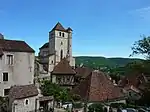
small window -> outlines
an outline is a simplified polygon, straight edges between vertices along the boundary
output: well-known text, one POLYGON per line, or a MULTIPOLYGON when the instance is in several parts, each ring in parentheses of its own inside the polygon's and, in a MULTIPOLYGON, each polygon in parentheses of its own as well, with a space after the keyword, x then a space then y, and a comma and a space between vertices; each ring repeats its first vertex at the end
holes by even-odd
POLYGON ((6 72, 4 73, 3 74, 3 81, 8 81, 8 73, 6 72))
POLYGON ((62 37, 64 37, 64 33, 62 33, 62 37))
POLYGON ((59 36, 61 37, 61 32, 59 32, 59 36))
POLYGON ((63 42, 61 42, 61 45, 63 45, 63 42))
POLYGON ((13 55, 7 55, 7 64, 9 65, 13 65, 13 55))
POLYGON ((27 98, 25 101, 25 105, 29 105, 29 100, 27 98))
POLYGON ((10 89, 4 89, 4 96, 10 95, 9 94, 10 89))
POLYGON ((53 65, 53 60, 51 62, 53 65))

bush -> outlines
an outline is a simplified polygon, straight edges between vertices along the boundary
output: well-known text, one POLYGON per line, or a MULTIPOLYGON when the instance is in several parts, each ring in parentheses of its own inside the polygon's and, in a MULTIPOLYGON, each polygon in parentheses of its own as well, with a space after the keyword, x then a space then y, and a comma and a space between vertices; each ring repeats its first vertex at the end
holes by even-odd
POLYGON ((83 106, 83 104, 81 103, 74 103, 73 106, 73 108, 82 108, 83 106))
POLYGON ((88 108, 89 111, 87 112, 103 112, 103 105, 99 104, 101 103, 97 103, 95 104, 91 104, 88 108))
POLYGON ((125 108, 127 106, 123 103, 111 103, 111 105, 110 106, 114 108, 118 108, 121 107, 125 108))

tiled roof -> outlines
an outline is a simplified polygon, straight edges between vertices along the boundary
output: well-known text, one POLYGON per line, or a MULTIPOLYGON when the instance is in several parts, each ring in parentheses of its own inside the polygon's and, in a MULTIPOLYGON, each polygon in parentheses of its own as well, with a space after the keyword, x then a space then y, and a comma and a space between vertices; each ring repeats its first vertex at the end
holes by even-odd
POLYGON ((146 77, 142 74, 133 74, 131 75, 132 74, 128 75, 119 82, 119 86, 125 87, 126 86, 131 86, 132 85, 137 88, 142 84, 145 84, 146 82, 146 77))
POLYGON ((54 68, 54 69, 52 73, 55 74, 75 74, 75 72, 70 65, 69 62, 66 58, 62 59, 54 68))
POLYGON ((89 75, 90 75, 93 70, 93 69, 86 67, 78 67, 75 69, 76 73, 77 78, 78 77, 85 78, 89 75))
POLYGON ((38 91, 36 86, 32 84, 31 85, 27 85, 17 86, 12 86, 9 93, 9 97, 15 99, 20 99, 30 97, 37 96, 38 95, 38 91))
POLYGON ((3 51, 0 47, 0 56, 4 55, 3 54, 3 51))
POLYGON ((49 42, 45 43, 41 48, 38 49, 48 48, 49 46, 49 42))
POLYGON ((26 42, 22 41, 12 40, 0 39, 0 47, 3 51, 18 52, 35 52, 26 42))
POLYGON ((73 93, 80 95, 83 100, 88 100, 90 102, 99 102, 103 101, 116 99, 124 97, 124 95, 121 90, 122 89, 118 87, 113 85, 113 84, 105 75, 105 74, 99 71, 93 71, 90 75, 86 77, 86 79, 82 81, 79 85, 72 90, 73 93))
POLYGON ((58 22, 52 30, 52 31, 55 30, 62 31, 66 31, 66 29, 61 25, 62 24, 58 22))

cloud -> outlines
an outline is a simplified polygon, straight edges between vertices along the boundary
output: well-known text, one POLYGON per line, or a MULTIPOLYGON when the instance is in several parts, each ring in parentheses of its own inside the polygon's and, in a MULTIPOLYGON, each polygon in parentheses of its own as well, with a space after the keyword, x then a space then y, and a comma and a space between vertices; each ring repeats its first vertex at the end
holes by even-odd
POLYGON ((130 14, 133 14, 131 15, 141 18, 139 19, 148 20, 150 19, 150 6, 146 7, 138 9, 135 10, 130 12, 130 14))

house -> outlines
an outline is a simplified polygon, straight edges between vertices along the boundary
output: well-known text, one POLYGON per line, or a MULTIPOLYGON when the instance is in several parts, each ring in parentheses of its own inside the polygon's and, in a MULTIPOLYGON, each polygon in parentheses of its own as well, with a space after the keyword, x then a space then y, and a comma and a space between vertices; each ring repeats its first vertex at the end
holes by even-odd
POLYGON ((74 70, 70 65, 68 60, 66 59, 68 58, 63 58, 54 68, 54 69, 51 74, 51 79, 52 83, 55 83, 60 85, 61 86, 66 87, 70 89, 73 87, 74 87, 75 83, 74 82, 75 73, 76 74, 74 70))
POLYGON ((3 74, 1 75, 0 76, 0 96, 7 96, 9 92, 10 87, 14 85, 22 85, 33 84, 34 74, 34 60, 35 54, 34 56, 35 51, 25 42, 24 41, 12 40, 5 39, 3 35, 1 33, 0 36, 0 74, 3 74))
POLYGON ((116 102, 119 103, 126 103, 125 96, 122 91, 119 87, 114 85, 112 81, 109 79, 108 78, 104 73, 97 70, 94 71, 83 80, 79 85, 75 87, 72 91, 74 94, 80 95, 81 98, 84 103, 87 103, 88 106, 93 103, 99 102, 102 103, 108 103, 108 104, 116 102))
POLYGON ((140 90, 132 85, 133 86, 127 86, 123 88, 123 92, 127 95, 127 98, 131 100, 129 101, 135 101, 140 99, 142 95, 140 90))
POLYGON ((9 98, 9 110, 12 112, 36 112, 34 111, 39 109, 38 93, 37 87, 32 84, 30 85, 14 86, 13 85, 10 89, 9 98))

